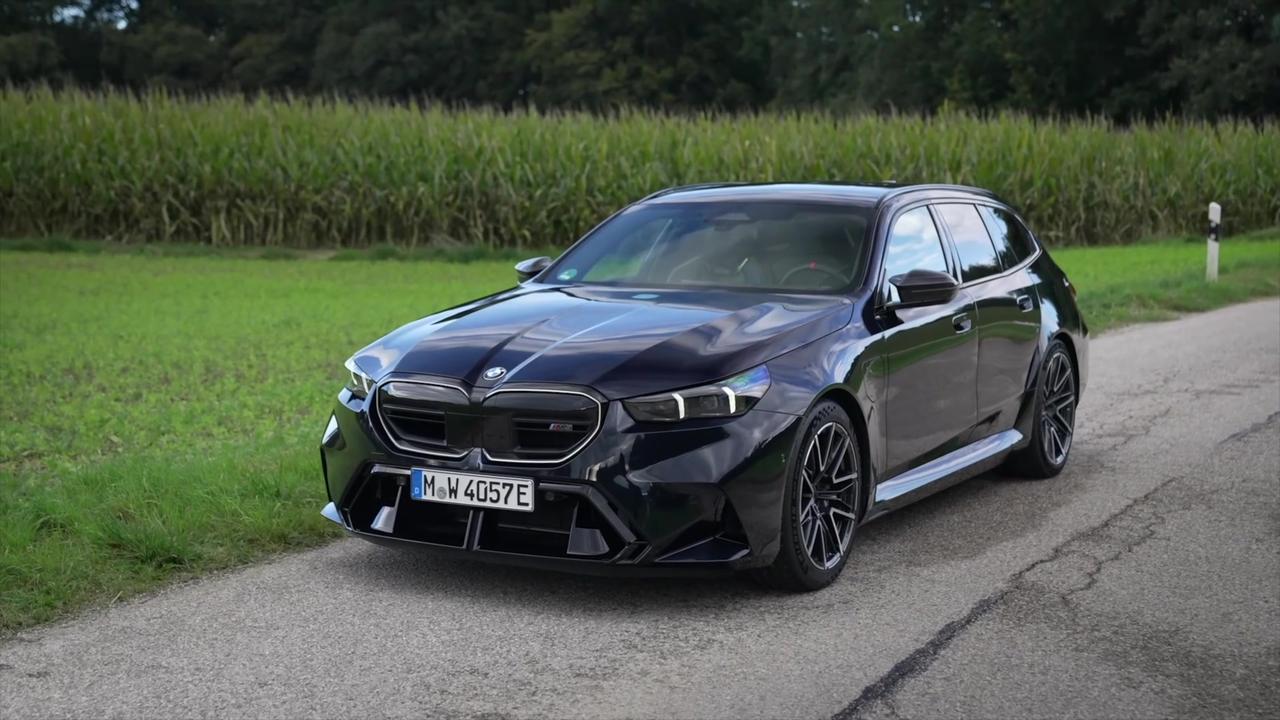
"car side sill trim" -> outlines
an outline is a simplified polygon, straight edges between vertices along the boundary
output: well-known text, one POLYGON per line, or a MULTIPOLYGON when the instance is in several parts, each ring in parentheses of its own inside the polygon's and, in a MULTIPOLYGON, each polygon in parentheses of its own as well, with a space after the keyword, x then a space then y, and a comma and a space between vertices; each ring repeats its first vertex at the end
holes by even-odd
POLYGON ((951 476, 965 468, 992 457, 1015 446, 1024 437, 1017 429, 1010 429, 970 444, 878 485, 875 492, 875 504, 888 503, 899 497, 951 476))

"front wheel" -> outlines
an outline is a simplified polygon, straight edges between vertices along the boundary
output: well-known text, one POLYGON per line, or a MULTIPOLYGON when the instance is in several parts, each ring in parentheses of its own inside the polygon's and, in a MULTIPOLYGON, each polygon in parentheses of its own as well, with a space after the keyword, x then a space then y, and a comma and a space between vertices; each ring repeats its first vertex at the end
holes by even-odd
POLYGON ((1065 466, 1073 442, 1075 413, 1078 398, 1074 367, 1070 354, 1062 341, 1056 340, 1049 344, 1037 383, 1034 412, 1035 419, 1030 445, 1009 456, 1004 468, 1011 474, 1037 479, 1045 479, 1057 476, 1065 466))
POLYGON ((771 565, 757 572, 757 578, 771 587, 796 592, 813 591, 827 586, 837 578, 847 562, 863 502, 860 446, 848 416, 838 404, 824 400, 810 412, 805 421, 805 431, 797 459, 787 479, 784 503, 779 553, 771 565))

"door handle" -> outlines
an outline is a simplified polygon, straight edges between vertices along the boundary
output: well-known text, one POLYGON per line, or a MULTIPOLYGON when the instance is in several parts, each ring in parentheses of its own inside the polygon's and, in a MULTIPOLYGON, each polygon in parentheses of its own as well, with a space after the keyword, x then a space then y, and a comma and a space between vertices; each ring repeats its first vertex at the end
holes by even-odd
POLYGON ((968 314, 966 313, 957 315, 952 318, 953 327, 956 333, 961 334, 965 333, 972 329, 972 321, 968 314))
POLYGON ((1030 295, 1021 295, 1016 297, 1016 301, 1018 306, 1022 312, 1031 312, 1034 308, 1034 301, 1030 295))

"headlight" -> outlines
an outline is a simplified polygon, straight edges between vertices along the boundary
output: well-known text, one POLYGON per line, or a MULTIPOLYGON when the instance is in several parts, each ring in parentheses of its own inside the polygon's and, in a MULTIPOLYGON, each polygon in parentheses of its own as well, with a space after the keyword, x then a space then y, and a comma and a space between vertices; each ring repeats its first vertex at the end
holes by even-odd
POLYGON ((365 399, 374 386, 375 382, 372 377, 363 372, 354 361, 353 357, 344 363, 349 375, 346 386, 346 389, 350 391, 352 395, 360 399, 365 399))
POLYGON ((689 419, 739 416, 750 410, 770 387, 770 374, 763 365, 723 381, 699 387, 635 398, 622 401, 628 412, 636 421, 657 422, 671 422, 689 419))

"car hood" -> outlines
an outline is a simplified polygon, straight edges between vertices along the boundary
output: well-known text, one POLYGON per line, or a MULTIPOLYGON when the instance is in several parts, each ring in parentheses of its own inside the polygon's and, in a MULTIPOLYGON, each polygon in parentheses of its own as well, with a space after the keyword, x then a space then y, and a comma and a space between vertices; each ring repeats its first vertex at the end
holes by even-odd
POLYGON ((356 354, 358 365, 376 379, 393 372, 450 377, 481 388, 510 383, 557 383, 590 386, 612 399, 686 387, 720 379, 755 366, 843 327, 851 319, 852 301, 840 296, 791 295, 710 290, 652 290, 534 285, 517 288, 423 318, 399 329, 356 354), (485 379, 486 369, 506 368, 502 378, 485 379))

